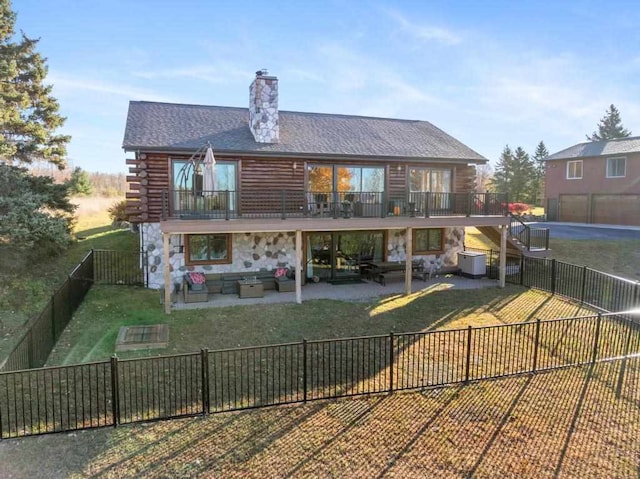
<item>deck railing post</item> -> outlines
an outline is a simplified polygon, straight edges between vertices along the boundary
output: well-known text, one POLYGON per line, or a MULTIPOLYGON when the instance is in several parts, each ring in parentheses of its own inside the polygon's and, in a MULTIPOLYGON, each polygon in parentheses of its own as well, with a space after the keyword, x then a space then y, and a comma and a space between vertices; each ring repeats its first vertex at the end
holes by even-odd
POLYGON ((426 218, 429 218, 431 214, 431 204, 430 206, 431 193, 429 192, 424 192, 423 195, 424 195, 425 215, 426 218))
POLYGON ((202 348, 200 353, 201 365, 202 396, 202 410, 203 416, 210 413, 209 386, 209 373, 208 348, 202 348))
POLYGON ((229 220, 230 218, 230 192, 229 190, 225 190, 225 220, 229 220))
POLYGON ((118 371, 118 361, 117 356, 113 355, 110 360, 111 378, 112 411, 113 421, 113 426, 116 427, 119 422, 120 411, 119 394, 118 371))
POLYGON ((540 318, 536 318, 535 337, 534 350, 533 359, 532 372, 537 372, 538 358, 539 345, 540 331, 541 322, 540 318))
POLYGON ((392 393, 394 389, 394 333, 390 331, 389 338, 389 392, 392 393))
POLYGON ((302 343, 303 351, 303 401, 307 403, 307 390, 308 386, 307 385, 308 381, 307 366, 307 351, 308 349, 307 344, 307 340, 303 339, 302 343))
POLYGON ((467 331, 466 351, 465 372, 465 382, 468 382, 470 379, 470 366, 471 358, 472 336, 472 327, 473 326, 469 325, 467 331))
POLYGON ((597 318, 595 335, 591 362, 595 363, 597 357, 600 335, 601 328, 602 314, 598 312, 597 318))
POLYGON ((286 219, 286 190, 281 190, 281 219, 286 219))

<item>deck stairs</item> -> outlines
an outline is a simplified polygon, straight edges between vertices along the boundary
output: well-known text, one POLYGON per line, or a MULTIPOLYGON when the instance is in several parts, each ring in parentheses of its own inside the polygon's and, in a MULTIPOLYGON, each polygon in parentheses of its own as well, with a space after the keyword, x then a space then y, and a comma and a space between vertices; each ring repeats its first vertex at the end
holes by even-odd
MULTIPOLYGON (((508 226, 507 241, 507 255, 520 255, 543 258, 548 257, 551 251, 549 248, 549 229, 533 227, 524 223, 520 217, 514 215, 510 215, 510 222, 508 226)), ((494 244, 500 247, 501 239, 500 229, 492 226, 478 226, 477 229, 494 244)))

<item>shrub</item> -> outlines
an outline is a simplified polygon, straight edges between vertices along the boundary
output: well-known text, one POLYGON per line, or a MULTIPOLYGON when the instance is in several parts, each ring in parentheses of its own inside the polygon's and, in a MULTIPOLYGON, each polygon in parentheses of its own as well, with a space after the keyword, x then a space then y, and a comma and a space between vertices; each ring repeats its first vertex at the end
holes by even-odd
POLYGON ((128 215, 126 212, 127 200, 116 201, 107 211, 113 223, 124 222, 128 222, 128 215))
POLYGON ((527 211, 531 209, 530 205, 523 203, 509 203, 509 212, 513 214, 520 215, 527 211))

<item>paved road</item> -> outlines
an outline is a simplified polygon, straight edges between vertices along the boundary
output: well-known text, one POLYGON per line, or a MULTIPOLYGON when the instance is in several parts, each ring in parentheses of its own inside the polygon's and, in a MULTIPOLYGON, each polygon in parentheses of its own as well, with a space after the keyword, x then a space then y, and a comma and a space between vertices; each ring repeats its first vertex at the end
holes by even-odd
POLYGON ((550 229, 551 238, 566 239, 586 240, 590 239, 595 240, 640 240, 640 227, 609 227, 606 225, 587 225, 547 222, 540 223, 530 223, 532 226, 545 227, 550 229))

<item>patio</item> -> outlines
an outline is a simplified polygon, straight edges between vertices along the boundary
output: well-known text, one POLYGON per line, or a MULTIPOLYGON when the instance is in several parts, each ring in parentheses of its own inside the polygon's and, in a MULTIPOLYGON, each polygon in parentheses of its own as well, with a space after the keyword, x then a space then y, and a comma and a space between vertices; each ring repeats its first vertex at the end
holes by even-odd
MULTIPOLYGON (((333 285, 325 282, 317 283, 308 283, 302 287, 302 301, 310 300, 327 299, 356 302, 366 301, 384 296, 404 294, 404 280, 390 281, 385 286, 373 281, 367 281, 351 284, 333 285)), ((208 302, 184 303, 181 299, 172 305, 174 310, 180 310, 247 305, 290 303, 296 303, 296 292, 279 292, 274 290, 264 291, 264 296, 260 298, 240 298, 235 294, 210 294, 208 302)), ((486 278, 478 279, 471 279, 450 274, 446 274, 423 281, 417 280, 412 280, 412 292, 414 293, 424 290, 441 290, 456 289, 460 290, 498 287, 498 281, 486 278)))

